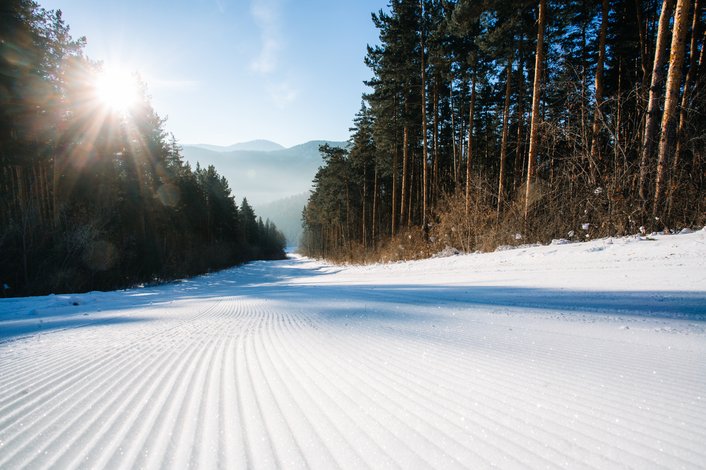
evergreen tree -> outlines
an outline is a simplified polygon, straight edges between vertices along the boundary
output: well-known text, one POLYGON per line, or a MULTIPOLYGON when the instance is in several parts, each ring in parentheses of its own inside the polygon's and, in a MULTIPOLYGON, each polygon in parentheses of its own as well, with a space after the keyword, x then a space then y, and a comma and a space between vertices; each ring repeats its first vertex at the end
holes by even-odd
MULTIPOLYGON (((164 120, 155 113, 148 100, 145 86, 136 79, 140 97, 124 114, 109 109, 97 98, 95 84, 102 67, 83 56, 84 39, 72 40, 60 11, 47 11, 31 0, 8 0, 0 10, 0 285, 8 285, 1 295, 20 295, 111 288, 199 273, 258 258, 283 258, 285 245, 284 238, 271 223, 261 224, 245 243, 245 229, 227 181, 213 167, 192 169, 183 162, 178 144, 164 132, 164 120)), ((245 212, 248 223, 256 219, 253 211, 246 203, 245 212)))
POLYGON ((380 44, 367 49, 366 63, 371 69, 370 87, 352 130, 349 152, 323 149, 325 164, 316 175, 314 191, 304 212, 305 249, 309 254, 345 259, 422 257, 449 244, 467 250, 567 236, 615 235, 636 232, 641 225, 659 229, 705 224, 703 196, 706 164, 701 143, 705 135, 704 39, 702 2, 685 2, 613 0, 470 1, 394 0, 387 10, 372 15, 380 34, 380 44), (672 61, 666 61, 670 40, 672 61), (650 204, 654 217, 646 218, 650 204), (673 20, 675 35, 668 32, 673 20))

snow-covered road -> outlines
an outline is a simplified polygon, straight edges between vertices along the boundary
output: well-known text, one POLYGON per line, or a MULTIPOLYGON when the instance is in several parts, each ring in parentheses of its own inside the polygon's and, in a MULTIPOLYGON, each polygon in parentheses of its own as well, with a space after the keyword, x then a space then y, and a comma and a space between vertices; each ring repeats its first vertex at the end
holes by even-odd
POLYGON ((660 236, 655 241, 631 238, 529 248, 398 264, 340 268, 301 258, 278 262, 262 262, 169 285, 116 292, 0 300, 0 468, 353 468, 586 468, 706 468, 706 230, 686 235, 660 236))

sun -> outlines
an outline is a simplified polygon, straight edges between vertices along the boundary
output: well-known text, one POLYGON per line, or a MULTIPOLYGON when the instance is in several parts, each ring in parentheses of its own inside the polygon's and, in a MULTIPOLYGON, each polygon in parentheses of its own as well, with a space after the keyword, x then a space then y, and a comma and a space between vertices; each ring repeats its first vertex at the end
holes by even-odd
POLYGON ((129 111, 138 102, 138 86, 135 77, 123 68, 106 68, 97 75, 95 82, 95 89, 98 100, 109 109, 114 112, 125 113, 129 111))

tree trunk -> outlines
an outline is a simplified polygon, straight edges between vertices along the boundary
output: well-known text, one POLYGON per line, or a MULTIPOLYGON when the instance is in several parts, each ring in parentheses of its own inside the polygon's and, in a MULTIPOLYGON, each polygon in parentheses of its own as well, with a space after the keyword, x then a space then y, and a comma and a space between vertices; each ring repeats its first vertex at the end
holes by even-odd
POLYGON ((473 138, 474 108, 476 96, 476 79, 475 68, 472 75, 471 90, 471 95, 469 109, 468 143, 467 148, 466 175, 465 190, 465 211, 466 217, 468 217, 470 209, 471 174, 473 155, 473 138))
POLYGON ((60 204, 59 197, 59 191, 61 168, 58 160, 60 157, 60 152, 56 151, 55 152, 52 159, 52 222, 54 228, 58 227, 59 221, 60 204))
POLYGON ((394 98, 394 107, 393 126, 395 130, 394 135, 394 149, 392 157, 393 158, 392 169, 391 215, 390 228, 391 237, 395 237, 397 230, 398 217, 397 208, 397 189, 398 183, 397 179, 399 156, 398 133, 397 134, 399 116, 397 95, 394 98))
MULTIPOLYGON (((581 61, 580 59, 581 67, 581 119, 580 125, 581 133, 581 139, 586 139, 586 102, 587 88, 586 84, 587 68, 587 36, 586 32, 588 25, 586 0, 582 0, 581 5, 581 61)), ((572 113, 568 113, 568 118, 570 119, 572 113)), ((571 127, 568 124, 567 127, 571 127)))
POLYGON ((438 76, 434 84, 434 94, 433 98, 434 102, 434 112, 433 137, 433 162, 432 193, 433 193, 432 204, 433 208, 437 203, 439 188, 439 151, 438 147, 439 139, 439 134, 438 130, 439 126, 439 113, 438 106, 439 102, 438 89, 438 76))
POLYGON ((641 0, 635 0, 636 19, 638 26, 640 50, 640 62, 642 74, 642 88, 644 89, 648 75, 647 62, 647 42, 645 37, 646 35, 645 27, 641 12, 641 0))
POLYGON ((391 236, 395 237, 396 233, 397 223, 398 218, 397 209, 397 177, 398 155, 398 149, 396 144, 395 149, 393 155, 392 176, 391 213, 391 236))
POLYGON ((456 161, 455 175, 456 173, 458 180, 456 183, 456 188, 460 187, 461 183, 462 173, 461 174, 464 151, 464 144, 465 138, 464 138, 466 130, 465 125, 463 118, 462 105, 460 105, 458 110, 459 110, 458 120, 459 122, 458 142, 456 143, 458 150, 458 158, 456 161))
MULTIPOLYGON (((621 151, 623 137, 622 126, 622 58, 620 58, 618 66, 618 81, 616 105, 615 132, 615 141, 613 146, 614 150, 614 160, 616 163, 616 168, 621 151)), ((627 174, 627 160, 623 157, 624 162, 623 171, 627 174)), ((624 157, 627 153, 622 152, 624 157)))
POLYGON ((371 238, 371 242, 373 249, 376 245, 377 223, 377 206, 378 184, 378 166, 376 160, 375 164, 374 175, 374 186, 373 190, 372 203, 371 238))
POLYGON ((453 104, 453 85, 451 83, 449 96, 450 100, 451 126, 451 136, 452 144, 453 164, 454 189, 458 188, 459 184, 459 179, 457 173, 457 147, 456 138, 455 131, 456 133, 455 120, 455 112, 453 104))
POLYGON ((519 46, 518 69, 518 86, 517 109, 517 129, 516 146, 514 162, 514 173, 513 192, 516 193, 517 189, 520 188, 523 180, 524 160, 524 152, 522 151, 523 143, 524 110, 523 106, 525 86, 524 79, 524 37, 521 37, 519 46))
POLYGON ((363 171, 363 186, 361 206, 362 225, 362 237, 363 247, 367 249, 367 236, 368 238, 367 229, 367 215, 366 211, 367 199, 367 166, 364 162, 363 171))
POLYGON ((530 136, 526 186, 524 214, 525 224, 527 227, 529 211, 532 186, 534 181, 535 167, 535 162, 538 151, 538 130, 540 117, 539 114, 539 107, 543 58, 544 36, 544 31, 546 20, 546 0, 539 0, 539 11, 537 41, 534 76, 530 132, 530 136))
POLYGON ((458 188, 458 176, 456 173, 456 157, 457 159, 456 150, 456 114, 454 109, 453 92, 453 83, 449 88, 449 105, 451 112, 451 152, 453 155, 453 166, 454 188, 458 188))
POLYGON ((409 209, 406 205, 407 204, 408 182, 408 161, 409 157, 408 152, 408 127, 405 125, 403 132, 403 155, 402 170, 401 193, 400 221, 400 225, 405 224, 405 217, 409 209))
POLYGON ((422 152, 422 226, 425 234, 427 227, 427 208, 428 186, 428 177, 427 164, 428 154, 426 104, 426 82, 424 34, 423 28, 424 12, 423 0, 420 0, 421 16, 421 22, 422 22, 420 38, 421 60, 421 93, 422 137, 422 143, 423 147, 422 152))
POLYGON ((514 49, 508 59, 506 70, 506 77, 505 98, 503 112, 503 123, 501 141, 501 146, 499 168, 499 172, 496 217, 499 222, 504 201, 504 188, 505 170, 507 155, 507 144, 509 129, 509 115, 512 78, 512 65, 514 57, 514 49))
POLYGON ((700 0, 695 0, 692 18, 690 49, 690 59, 682 94, 677 132, 676 144, 672 166, 672 184, 669 185, 669 194, 667 204, 667 212, 670 213, 673 200, 673 194, 678 184, 678 176, 681 160, 681 156, 686 139, 686 126, 688 115, 689 102, 691 94, 692 87, 698 67, 697 60, 697 40, 700 34, 699 30, 701 10, 700 0))
POLYGON ((659 144, 657 171, 652 216, 656 217, 663 213, 662 200, 663 187, 666 176, 666 168, 668 155, 674 140, 673 136, 682 75, 682 69, 685 51, 685 40, 688 27, 689 12, 691 4, 691 0, 677 0, 671 47, 669 69, 667 79, 663 118, 661 127, 662 131, 659 144))
POLYGON ((592 129, 592 140, 590 154, 590 169, 591 183, 595 185, 597 178, 597 170, 598 162, 601 158, 599 150, 599 134, 601 126, 603 99, 603 74, 606 51, 606 39, 608 19, 608 0, 602 0, 602 13, 600 30, 599 35, 599 53, 596 67, 595 82, 595 105, 592 129))
POLYGON ((406 226, 409 227, 412 225, 413 209, 413 198, 415 193, 414 188, 415 175, 414 168, 414 153, 410 157, 411 161, 409 165, 409 180, 407 193, 408 197, 408 200, 406 216, 406 226))
POLYGON ((667 48, 669 37, 669 22, 675 0, 663 0, 662 9, 660 15, 652 74, 643 139, 642 152, 640 163, 639 186, 639 195, 643 202, 644 210, 646 206, 648 197, 648 182, 649 164, 654 152, 654 145, 657 134, 660 89, 664 77, 663 70, 667 55, 667 48))
POLYGON ((347 175, 344 181, 345 183, 346 214, 346 228, 343 243, 345 248, 348 249, 350 248, 351 235, 352 231, 351 229, 350 204, 350 187, 347 175))

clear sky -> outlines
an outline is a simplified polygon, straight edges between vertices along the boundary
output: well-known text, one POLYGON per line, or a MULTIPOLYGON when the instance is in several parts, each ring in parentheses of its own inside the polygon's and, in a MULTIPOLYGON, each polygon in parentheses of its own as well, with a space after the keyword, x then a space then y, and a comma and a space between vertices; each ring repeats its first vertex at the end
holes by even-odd
POLYGON ((363 63, 367 44, 377 43, 378 37, 371 20, 371 12, 388 8, 386 0, 78 0, 38 0, 47 9, 61 9, 74 37, 87 36, 86 52, 90 58, 139 72, 148 87, 153 106, 159 115, 168 117, 165 130, 173 133, 180 143, 205 143, 223 145, 257 139, 270 139, 288 147, 314 139, 347 140, 353 117, 360 107, 361 95, 365 90, 363 82, 372 75, 363 63))

